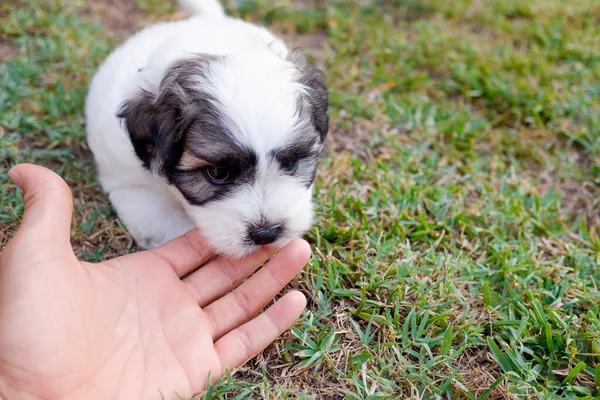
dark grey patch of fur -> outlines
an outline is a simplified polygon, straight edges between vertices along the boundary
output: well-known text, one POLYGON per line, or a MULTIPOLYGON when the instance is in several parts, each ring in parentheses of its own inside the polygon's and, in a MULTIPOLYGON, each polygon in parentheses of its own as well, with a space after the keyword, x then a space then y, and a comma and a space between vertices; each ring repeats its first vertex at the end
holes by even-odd
POLYGON ((203 130, 201 122, 191 128, 187 138, 186 151, 201 159, 206 161, 211 165, 226 169, 232 179, 230 183, 223 185, 214 185, 207 180, 204 169, 199 169, 194 171, 175 169, 168 171, 167 175, 170 182, 175 185, 190 203, 196 205, 202 205, 212 201, 218 200, 224 197, 233 190, 243 184, 252 182, 255 177, 258 157, 254 151, 231 140, 227 140, 230 134, 223 134, 216 130, 203 130))
POLYGON ((212 125, 220 125, 219 120, 223 118, 210 93, 202 92, 197 83, 199 78, 206 77, 206 71, 212 64, 221 61, 219 57, 207 55, 197 55, 173 63, 167 70, 155 94, 144 89, 135 97, 124 102, 119 110, 118 117, 122 119, 136 153, 146 168, 161 173, 177 164, 182 153, 186 131, 198 116, 211 121, 212 125))
POLYGON ((207 179, 202 170, 194 171, 182 171, 178 167, 183 151, 187 151, 212 165, 226 168, 236 177, 235 182, 252 180, 256 163, 256 154, 251 150, 237 143, 234 135, 226 128, 232 125, 208 87, 198 83, 207 77, 209 69, 216 63, 223 62, 224 57, 202 54, 198 54, 175 62, 167 69, 156 93, 143 90, 134 98, 124 102, 118 114, 126 128, 136 154, 146 168, 163 176, 180 191, 191 204, 200 205, 221 198, 232 190, 233 184, 221 185, 213 185, 207 179))
POLYGON ((300 180, 307 188, 311 186, 314 181, 320 152, 321 146, 315 146, 315 142, 319 140, 314 133, 305 131, 307 129, 302 129, 293 134, 285 146, 273 150, 268 154, 274 162, 278 163, 279 167, 284 170, 295 162, 298 162, 298 167, 293 176, 300 180))
MULTIPOLYGON (((322 143, 324 141, 329 129, 329 120, 327 112, 328 108, 328 90, 324 80, 322 71, 317 68, 309 61, 301 50, 297 49, 290 52, 287 59, 295 65, 301 73, 298 82, 309 88, 307 100, 309 107, 311 120, 315 129, 319 132, 322 143)), ((299 114, 304 114, 305 105, 301 100, 297 105, 299 114)))

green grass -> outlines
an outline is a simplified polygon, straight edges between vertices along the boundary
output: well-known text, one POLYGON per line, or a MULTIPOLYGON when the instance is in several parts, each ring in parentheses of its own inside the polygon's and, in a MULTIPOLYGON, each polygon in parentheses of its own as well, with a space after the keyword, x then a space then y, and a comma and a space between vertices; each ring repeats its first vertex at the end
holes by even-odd
MULTIPOLYGON (((208 389, 203 398, 305 398, 388 399, 598 398, 600 392, 600 2, 579 0, 489 1, 392 0, 383 2, 327 1, 301 8, 250 1, 233 2, 232 14, 267 25, 290 36, 313 35, 325 38, 323 47, 308 50, 321 53, 331 90, 331 141, 315 187, 319 222, 308 234, 316 255, 294 285, 310 296, 309 308, 294 329, 233 376, 208 389)), ((11 44, 14 55, 0 65, 0 167, 2 240, 7 241, 19 221, 23 205, 5 173, 13 163, 27 161, 50 166, 62 174, 74 188, 77 216, 72 233, 79 256, 94 261, 135 249, 94 180, 93 163, 85 145, 82 110, 87 83, 96 66, 117 42, 96 17, 82 14, 71 3, 27 1, 0 6, 0 39, 11 44)), ((171 8, 157 1, 139 0, 138 5, 158 19, 171 8)))

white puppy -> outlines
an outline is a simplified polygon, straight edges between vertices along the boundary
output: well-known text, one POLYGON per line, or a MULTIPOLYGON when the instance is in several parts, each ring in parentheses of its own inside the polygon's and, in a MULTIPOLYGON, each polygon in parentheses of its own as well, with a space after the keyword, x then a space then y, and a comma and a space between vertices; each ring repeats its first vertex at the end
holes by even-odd
POLYGON ((217 0, 181 0, 180 4, 193 15, 190 19, 151 26, 138 33, 111 54, 100 68, 91 83, 86 106, 88 142, 96 160, 100 182, 121 219, 138 244, 145 248, 155 247, 197 226, 214 251, 240 258, 262 245, 271 244, 283 246, 309 228, 313 217, 311 193, 318 159, 328 130, 327 90, 318 70, 308 63, 301 54, 289 51, 285 44, 263 28, 225 15, 217 0))

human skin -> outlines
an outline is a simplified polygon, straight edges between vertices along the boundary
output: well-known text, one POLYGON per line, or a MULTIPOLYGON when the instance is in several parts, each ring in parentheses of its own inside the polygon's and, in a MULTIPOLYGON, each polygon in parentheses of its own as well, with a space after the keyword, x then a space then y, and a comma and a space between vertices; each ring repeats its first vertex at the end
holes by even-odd
POLYGON ((255 356, 295 322, 306 306, 305 296, 296 290, 288 292, 261 314, 255 317, 309 261, 310 248, 304 240, 295 240, 277 254, 274 249, 265 248, 238 261, 225 258, 215 258, 195 230, 158 248, 116 258, 96 264, 79 261, 73 253, 70 240, 72 205, 71 192, 62 178, 46 168, 22 163, 11 170, 8 175, 23 190, 25 210, 19 230, 0 255, 0 399, 169 399, 201 392, 209 379, 214 380, 255 356), (263 268, 253 273, 273 255, 263 268))

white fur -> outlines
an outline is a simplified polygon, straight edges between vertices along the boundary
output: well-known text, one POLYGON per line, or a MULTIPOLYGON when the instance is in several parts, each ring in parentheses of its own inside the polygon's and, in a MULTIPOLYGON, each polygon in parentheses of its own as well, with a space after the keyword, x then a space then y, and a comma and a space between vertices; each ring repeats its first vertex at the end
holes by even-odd
POLYGON ((295 113, 294 100, 304 88, 293 82, 295 73, 289 62, 285 61, 288 50, 284 43, 263 28, 225 16, 216 0, 183 0, 181 5, 193 14, 202 14, 183 21, 157 24, 142 30, 113 52, 99 69, 91 83, 86 108, 88 142, 96 160, 100 182, 124 224, 140 246, 147 248, 155 247, 197 226, 209 244, 218 252, 240 257, 257 248, 244 243, 247 224, 263 216, 286 221, 286 235, 275 243, 282 246, 308 229, 312 220, 311 191, 269 164, 267 153, 278 145, 282 145, 296 127, 303 123, 295 113), (177 59, 196 52, 228 56, 227 63, 221 68, 215 69, 211 80, 218 88, 215 93, 238 127, 241 142, 252 145, 259 156, 258 177, 254 183, 240 188, 223 199, 199 207, 190 205, 178 190, 145 169, 135 155, 127 134, 116 115, 123 102, 142 88, 156 88, 169 64, 177 59))
POLYGON ((179 0, 179 5, 186 11, 193 15, 216 16, 224 16, 225 14, 223 8, 221 4, 218 0, 179 0))

